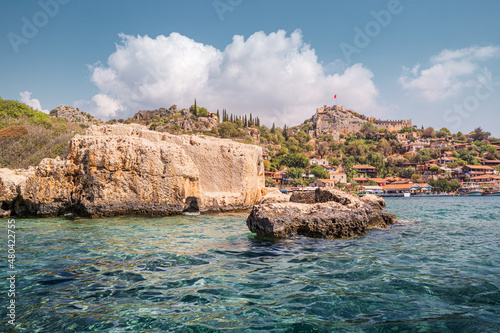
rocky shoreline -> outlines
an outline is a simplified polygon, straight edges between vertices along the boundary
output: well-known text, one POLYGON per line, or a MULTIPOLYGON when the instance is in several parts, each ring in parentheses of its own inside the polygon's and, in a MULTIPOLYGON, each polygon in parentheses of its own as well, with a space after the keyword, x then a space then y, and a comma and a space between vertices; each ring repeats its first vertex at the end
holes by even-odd
POLYGON ((362 198, 349 194, 337 189, 329 189, 319 188, 312 192, 295 192, 288 203, 273 203, 254 206, 247 220, 249 230, 261 236, 277 238, 286 238, 300 235, 318 238, 347 238, 363 234, 372 228, 389 228, 389 225, 396 222, 396 216, 382 212, 385 207, 385 200, 373 195, 367 195, 362 198))
POLYGON ((250 208, 262 199, 264 188, 264 173, 262 159, 262 147, 238 143, 231 140, 189 135, 174 135, 152 131, 140 125, 113 125, 91 126, 84 135, 76 135, 69 143, 67 158, 44 159, 37 167, 26 170, 0 169, 0 215, 35 216, 49 217, 70 214, 93 217, 137 214, 146 215, 168 215, 186 212, 212 212, 250 208))

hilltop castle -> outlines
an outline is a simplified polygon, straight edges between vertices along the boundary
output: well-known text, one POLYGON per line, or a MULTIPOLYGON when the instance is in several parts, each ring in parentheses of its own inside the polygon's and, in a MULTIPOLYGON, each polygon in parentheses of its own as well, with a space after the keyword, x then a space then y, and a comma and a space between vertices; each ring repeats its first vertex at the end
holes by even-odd
POLYGON ((365 123, 372 122, 378 129, 386 129, 390 131, 399 131, 406 127, 412 127, 412 120, 382 120, 371 117, 366 117, 357 113, 352 110, 348 110, 343 106, 334 105, 330 106, 324 106, 316 109, 316 114, 303 124, 312 123, 313 127, 309 132, 310 135, 314 137, 319 136, 324 133, 332 134, 337 141, 340 134, 348 135, 359 131, 365 123))

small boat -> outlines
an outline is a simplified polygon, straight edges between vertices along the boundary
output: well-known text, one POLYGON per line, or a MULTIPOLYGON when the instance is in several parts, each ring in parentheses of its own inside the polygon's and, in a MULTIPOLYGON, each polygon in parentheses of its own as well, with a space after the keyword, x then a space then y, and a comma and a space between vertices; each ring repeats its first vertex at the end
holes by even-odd
POLYGON ((491 191, 483 192, 483 196, 500 196, 500 190, 493 190, 491 191))
POLYGON ((479 189, 478 190, 474 190, 464 191, 462 195, 465 196, 482 196, 483 194, 479 189))
POLYGON ((483 194, 479 186, 472 184, 465 184, 467 185, 463 185, 459 190, 459 194, 462 196, 482 196, 483 194))

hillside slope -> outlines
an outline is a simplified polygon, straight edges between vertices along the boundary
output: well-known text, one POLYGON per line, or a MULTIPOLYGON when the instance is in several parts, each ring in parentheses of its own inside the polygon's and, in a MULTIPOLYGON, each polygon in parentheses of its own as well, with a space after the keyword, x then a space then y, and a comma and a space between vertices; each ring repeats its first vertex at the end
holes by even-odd
POLYGON ((51 117, 43 112, 37 111, 26 105, 16 101, 0 99, 0 167, 5 168, 25 168, 38 165, 41 160, 48 157, 65 156, 67 152, 67 143, 75 134, 84 134, 86 126, 75 123, 64 119, 51 117))

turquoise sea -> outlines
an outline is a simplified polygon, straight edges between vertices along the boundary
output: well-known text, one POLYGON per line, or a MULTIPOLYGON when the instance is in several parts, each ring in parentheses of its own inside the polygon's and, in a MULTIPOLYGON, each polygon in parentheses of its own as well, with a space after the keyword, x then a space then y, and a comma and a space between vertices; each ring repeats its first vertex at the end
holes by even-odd
MULTIPOLYGON (((223 331, 246 332, 500 332, 500 197, 450 198, 387 198, 388 210, 402 219, 389 230, 373 230, 364 236, 342 240, 311 239, 300 237, 284 240, 262 239, 249 232, 245 223, 248 212, 159 218, 129 217, 66 220, 61 218, 41 219, 16 219, 16 279, 16 323, 15 332, 214 332, 223 331)), ((3 277, 0 330, 13 328, 7 324, 8 286, 3 277)), ((3 219, 1 272, 7 272, 7 219, 3 219)))

